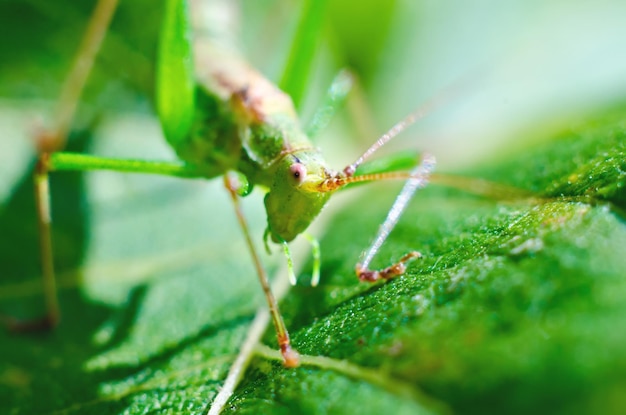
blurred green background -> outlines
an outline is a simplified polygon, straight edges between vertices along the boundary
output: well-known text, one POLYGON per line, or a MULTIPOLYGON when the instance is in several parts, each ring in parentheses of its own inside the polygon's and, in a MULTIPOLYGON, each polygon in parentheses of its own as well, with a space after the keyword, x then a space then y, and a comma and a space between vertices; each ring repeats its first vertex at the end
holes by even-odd
MULTIPOLYGON (((322 238, 324 269, 319 290, 307 288, 310 263, 302 268, 302 282, 284 303, 285 316, 302 351, 344 359, 375 372, 377 383, 314 367, 289 372, 263 359, 255 360, 230 410, 254 413, 362 413, 473 412, 619 413, 624 407, 624 301, 624 218, 599 203, 526 206, 499 204, 435 188, 426 190, 401 224, 380 261, 396 257, 411 248, 427 253, 424 268, 410 268, 415 280, 401 279, 378 289, 358 285, 350 269, 381 221, 397 190, 379 187, 338 195, 312 231, 322 238)), ((385 154, 402 149, 428 150, 438 156, 440 171, 466 171, 548 195, 580 196, 563 179, 577 172, 583 177, 590 159, 598 155, 598 166, 624 171, 624 119, 620 104, 626 98, 625 3, 621 1, 365 1, 329 0, 302 112, 306 123, 339 69, 349 67, 360 79, 351 99, 317 140, 332 167, 343 168, 393 123, 461 78, 465 88, 384 150, 385 154)), ((217 393, 256 309, 264 303, 228 200, 219 182, 183 181, 166 178, 97 173, 56 175, 52 182, 55 243, 64 321, 56 332, 19 337, 0 333, 0 413, 182 413, 203 411, 217 393)), ((36 231, 31 182, 33 132, 48 123, 94 2, 0 1, 0 303, 0 312, 27 318, 41 311, 36 231)), ((74 125, 72 148, 104 156, 173 159, 173 152, 164 144, 152 104, 156 39, 162 11, 161 1, 121 1, 87 86, 74 125)), ((233 15, 241 50, 269 79, 279 80, 298 19, 299 1, 222 1, 217 10, 233 15)), ((243 200, 258 245, 266 223, 260 193, 243 200)), ((597 187, 614 189, 600 197, 624 209, 624 176, 605 174, 597 187)), ((273 276, 284 260, 276 254, 263 258, 273 276)), ((274 347, 271 329, 264 341, 274 347)))

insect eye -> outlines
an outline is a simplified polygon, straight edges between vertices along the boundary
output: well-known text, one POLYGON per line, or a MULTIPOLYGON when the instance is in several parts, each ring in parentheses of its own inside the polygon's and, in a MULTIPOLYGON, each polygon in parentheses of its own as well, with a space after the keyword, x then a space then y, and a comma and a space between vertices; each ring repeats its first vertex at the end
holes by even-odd
POLYGON ((291 175, 298 183, 299 184, 303 182, 306 176, 306 167, 300 163, 296 163, 290 166, 290 171, 291 175))

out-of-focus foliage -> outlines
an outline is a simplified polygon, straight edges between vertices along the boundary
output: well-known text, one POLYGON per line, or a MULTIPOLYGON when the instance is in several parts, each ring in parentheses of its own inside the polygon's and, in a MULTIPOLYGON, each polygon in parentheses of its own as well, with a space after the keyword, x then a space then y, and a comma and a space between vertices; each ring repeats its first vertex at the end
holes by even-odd
MULTIPOLYGON (((625 99, 623 54, 611 46, 623 33, 623 1, 607 1, 589 8, 569 2, 517 2, 489 7, 455 2, 378 2, 352 10, 345 2, 331 2, 305 107, 313 107, 339 66, 356 67, 366 100, 352 102, 320 141, 331 161, 347 164, 386 127, 458 77, 468 76, 474 93, 461 93, 397 143, 406 148, 429 148, 442 162, 442 169, 531 191, 531 200, 493 200, 434 185, 419 193, 376 260, 381 266, 415 248, 425 257, 411 264, 406 276, 374 286, 356 282, 353 265, 381 222, 400 185, 361 186, 356 201, 336 196, 335 209, 324 212, 325 229, 316 229, 322 244, 322 283, 317 289, 306 286, 310 263, 301 268, 300 282, 281 303, 295 346, 303 353, 347 360, 353 371, 321 365, 288 370, 262 355, 256 356, 226 409, 238 413, 523 413, 623 413, 626 370, 625 284, 626 108, 609 103, 625 99)), ((103 173, 77 174, 59 173, 52 178, 54 236, 63 320, 55 332, 20 336, 0 333, 0 413, 201 413, 212 403, 244 339, 256 309, 265 305, 229 201, 219 183, 103 173)), ((31 181, 32 155, 28 140, 34 128, 49 115, 93 4, 83 2, 30 0, 0 2, 0 57, 0 312, 25 318, 42 310, 31 181)), ((161 2, 122 1, 85 92, 73 133, 72 149, 108 156, 171 159, 152 109, 154 66, 161 2)), ((279 79, 297 18, 297 3, 265 0, 241 3, 240 38, 242 51, 273 80, 279 79)), ((258 246, 266 224, 260 191, 243 200, 258 246)), ((283 259, 277 253, 264 259, 272 276, 283 259)), ((274 332, 269 328, 263 341, 274 349, 274 332)))

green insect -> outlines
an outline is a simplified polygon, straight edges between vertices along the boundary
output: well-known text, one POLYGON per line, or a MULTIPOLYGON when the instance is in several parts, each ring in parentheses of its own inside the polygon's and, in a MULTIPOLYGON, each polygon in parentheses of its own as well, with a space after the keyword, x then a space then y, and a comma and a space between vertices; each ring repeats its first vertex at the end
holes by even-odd
MULTIPOLYGON (((355 161, 341 170, 331 170, 302 129, 290 97, 263 77, 234 52, 192 26, 189 16, 201 15, 202 3, 179 0, 167 0, 157 67, 157 108, 166 139, 180 158, 180 162, 165 162, 113 159, 56 151, 63 141, 90 66, 84 64, 93 60, 116 4, 115 0, 101 0, 95 13, 83 47, 79 53, 84 63, 70 76, 70 93, 61 100, 57 129, 39 138, 40 155, 36 170, 36 188, 47 315, 41 320, 30 322, 8 322, 11 329, 24 330, 55 326, 59 317, 52 256, 48 186, 48 172, 67 170, 107 170, 206 179, 223 176, 267 300, 285 365, 289 367, 299 366, 299 355, 291 346, 288 333, 239 204, 239 198, 257 187, 267 190, 264 200, 268 222, 264 240, 282 245, 289 256, 288 243, 303 234, 328 201, 332 193, 352 183, 393 179, 408 180, 372 243, 356 266, 356 274, 361 281, 371 282, 393 278, 404 273, 407 261, 420 256, 418 252, 410 252, 389 267, 379 270, 370 269, 370 263, 393 228, 414 192, 425 185, 435 163, 433 156, 424 156, 419 160, 412 159, 407 170, 359 174, 358 167, 382 146, 409 125, 425 114, 425 110, 416 111, 394 126, 355 161)), ((314 261, 313 286, 319 281, 319 256, 314 261)), ((334 98, 337 102, 347 92, 342 88, 334 98)), ((348 82, 343 74, 338 84, 348 82)), ((289 267, 294 282, 293 267, 289 267)))

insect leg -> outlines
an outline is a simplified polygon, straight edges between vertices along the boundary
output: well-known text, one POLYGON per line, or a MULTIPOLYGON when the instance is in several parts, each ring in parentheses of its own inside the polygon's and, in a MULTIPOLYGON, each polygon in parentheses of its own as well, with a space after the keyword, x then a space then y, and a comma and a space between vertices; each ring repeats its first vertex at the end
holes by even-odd
POLYGON ((53 263, 51 232, 51 223, 48 174, 45 161, 47 154, 43 154, 36 165, 34 175, 35 196, 39 237, 39 244, 43 287, 45 304, 45 313, 42 317, 23 321, 9 317, 3 317, 3 322, 10 331, 21 332, 51 329, 59 323, 60 313, 56 287, 56 282, 53 263))
MULTIPOLYGON (((320 249, 319 242, 311 235, 307 233, 301 234, 308 240, 312 247, 313 263, 313 269, 311 281, 311 286, 315 287, 319 284, 320 276, 320 249)), ((295 286, 297 283, 297 278, 295 274, 291 251, 287 242, 283 240, 282 243, 285 256, 287 260, 289 282, 295 286)))
POLYGON ((310 234, 305 232, 306 233, 301 234, 308 240, 312 247, 313 264, 313 268, 311 282, 311 286, 315 287, 319 284, 320 278, 320 266, 321 262, 320 257, 320 248, 319 241, 314 237, 310 234))
POLYGON ((287 258, 288 274, 290 284, 294 286, 297 284, 297 278, 295 274, 292 256, 291 251, 286 241, 282 241, 285 257, 287 258))
POLYGON ((46 313, 42 318, 25 321, 4 317, 0 322, 13 331, 26 331, 48 329, 57 325, 60 318, 60 312, 57 295, 56 284, 53 262, 49 185, 49 159, 54 152, 64 147, 68 133, 79 99, 88 77, 96 55, 99 49, 117 5, 118 0, 99 0, 89 21, 87 29, 72 67, 65 81, 58 101, 54 119, 54 126, 39 133, 36 137, 36 145, 40 155, 34 171, 34 182, 39 234, 39 240, 46 313))
POLYGON ((56 151, 63 148, 81 95, 90 73, 96 56, 100 48, 119 0, 99 0, 91 16, 80 46, 71 69, 64 82, 54 115, 54 126, 48 131, 44 131, 38 135, 36 143, 41 153, 56 151))
POLYGON ((307 127, 306 132, 309 137, 314 137, 322 130, 327 127, 338 108, 345 100, 354 83, 354 77, 349 71, 344 69, 337 74, 333 80, 324 100, 322 105, 317 109, 307 127))
POLYGON ((240 205, 238 194, 238 183, 228 174, 224 174, 224 180, 225 186, 231 196, 235 210, 236 215, 254 263, 255 268, 269 307, 270 313, 277 335, 278 342, 284 361, 285 367, 295 367, 299 366, 299 355, 291 346, 288 332, 285 325, 276 300, 272 292, 266 272, 262 265, 256 249, 251 238, 248 226, 240 205))
POLYGON ((211 178, 220 174, 221 170, 218 168, 206 167, 202 168, 193 164, 182 162, 158 161, 141 160, 110 158, 96 156, 78 153, 60 152, 50 153, 46 159, 46 164, 48 171, 74 171, 103 170, 132 173, 154 174, 184 178, 211 178))
POLYGON ((356 265, 355 270, 357 275, 361 281, 373 282, 382 279, 386 280, 403 274, 406 270, 406 262, 410 260, 422 256, 419 252, 414 251, 409 253, 404 256, 396 263, 386 268, 379 270, 370 270, 369 266, 374 257, 397 223, 402 213, 417 190, 424 187, 427 183, 428 177, 434 168, 436 162, 434 157, 428 154, 423 156, 421 163, 414 169, 410 172, 411 178, 407 181, 391 208, 385 220, 379 229, 374 241, 371 245, 362 255, 362 261, 356 265))

